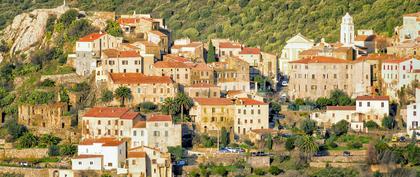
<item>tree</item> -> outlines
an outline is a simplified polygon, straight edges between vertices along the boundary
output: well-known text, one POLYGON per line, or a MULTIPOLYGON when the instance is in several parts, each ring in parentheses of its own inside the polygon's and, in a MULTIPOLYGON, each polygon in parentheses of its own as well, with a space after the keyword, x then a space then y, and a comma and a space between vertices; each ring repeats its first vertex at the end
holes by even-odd
POLYGON ((266 173, 263 169, 259 168, 255 168, 257 169, 254 169, 254 174, 257 175, 262 176, 266 174, 266 173))
POLYGON ((347 133, 349 125, 348 121, 342 120, 338 122, 332 126, 332 130, 336 136, 340 136, 347 133))
POLYGON ((112 177, 112 175, 107 173, 103 174, 102 173, 101 177, 112 177))
POLYGON ((213 45, 211 40, 209 40, 209 43, 207 57, 207 63, 217 62, 216 61, 215 47, 213 45))
POLYGON ((266 141, 265 144, 266 148, 270 150, 272 149, 273 142, 272 135, 270 134, 268 134, 265 141, 266 141))
POLYGON ((221 147, 226 147, 229 143, 229 132, 225 129, 227 128, 223 127, 221 128, 220 143, 221 147))
POLYGON ((417 141, 417 135, 416 131, 412 131, 412 134, 411 139, 412 143, 416 143, 417 141))
POLYGON ((62 139, 51 134, 45 134, 43 135, 39 138, 39 145, 43 147, 46 147, 59 144, 61 140, 62 139))
POLYGON ((270 174, 277 176, 278 175, 284 172, 285 171, 281 169, 276 166, 270 166, 269 170, 268 170, 270 174))
POLYGON ((109 90, 105 90, 103 91, 102 92, 101 97, 101 101, 105 103, 111 102, 113 100, 114 96, 113 97, 113 92, 109 90))
POLYGON ((248 5, 249 1, 250 0, 239 0, 239 6, 242 8, 246 7, 248 5))
POLYGON ((46 79, 40 83, 40 86, 43 87, 54 87, 55 86, 55 82, 54 81, 49 79, 46 79))
POLYGON ((192 105, 193 105, 193 101, 184 93, 178 93, 177 98, 176 96, 175 101, 178 106, 181 113, 181 119, 184 120, 184 109, 189 110, 192 105))
POLYGON ((318 146, 313 137, 308 135, 302 135, 297 138, 295 142, 296 147, 298 148, 302 156, 304 157, 305 161, 309 159, 314 153, 318 151, 318 146))
POLYGON ((154 111, 159 107, 152 102, 142 102, 144 103, 139 103, 136 107, 136 111, 141 112, 139 111, 149 112, 154 111))
POLYGON ((371 120, 370 119, 367 123, 366 121, 366 127, 370 129, 375 129, 379 128, 379 125, 375 122, 371 120))
POLYGON ((118 22, 110 20, 107 20, 107 25, 105 29, 106 32, 111 35, 117 37, 121 37, 123 36, 123 32, 118 22))
POLYGON ((317 126, 316 127, 316 123, 315 121, 308 118, 303 121, 302 122, 300 127, 306 134, 311 135, 316 128, 317 126))
POLYGON ((38 137, 37 137, 31 133, 28 132, 26 133, 18 139, 18 147, 21 148, 30 148, 34 147, 38 145, 38 137))
POLYGON ((115 95, 119 100, 120 98, 121 106, 123 107, 126 100, 131 98, 132 97, 132 93, 130 88, 123 86, 118 87, 115 91, 115 95))
POLYGON ((49 145, 48 151, 48 155, 51 156, 56 156, 60 155, 60 151, 58 150, 60 150, 58 146, 56 145, 51 145, 50 147, 49 145))
POLYGON ((72 156, 77 153, 77 146, 72 144, 65 144, 60 147, 60 151, 61 155, 70 156, 72 156))
POLYGON ((61 15, 58 21, 61 23, 63 23, 64 26, 69 26, 72 22, 76 20, 79 14, 79 12, 75 9, 69 9, 71 10, 67 10, 63 15, 61 15))
POLYGON ((391 130, 392 129, 395 127, 396 122, 394 118, 390 116, 387 116, 383 118, 382 122, 382 126, 386 128, 391 130))
POLYGON ((285 146, 286 150, 291 151, 295 148, 295 138, 291 137, 290 137, 286 139, 285 146))
POLYGON ((323 97, 321 97, 317 99, 316 102, 317 108, 321 109, 325 109, 327 107, 325 106, 331 105, 331 103, 330 99, 323 97))
POLYGON ((165 114, 173 115, 176 114, 178 109, 176 104, 175 99, 169 97, 165 99, 163 105, 161 109, 162 109, 161 111, 165 114))
POLYGON ((183 148, 180 146, 176 146, 174 147, 168 147, 168 152, 175 158, 173 159, 177 161, 182 159, 183 153, 183 148))
POLYGON ((305 101, 303 99, 299 98, 298 98, 295 100, 295 104, 299 106, 300 106, 305 104, 305 101))
POLYGON ((351 99, 344 91, 338 89, 334 89, 336 90, 331 91, 330 97, 329 100, 330 100, 332 105, 337 105, 344 106, 352 104, 352 100, 351 99))
POLYGON ((279 114, 280 110, 281 112, 281 107, 280 103, 272 101, 272 102, 269 103, 270 111, 270 113, 275 115, 279 114))
POLYGON ((12 118, 7 121, 6 122, 4 126, 5 127, 6 127, 8 134, 12 136, 12 140, 14 140, 20 137, 25 133, 28 131, 26 127, 17 123, 16 119, 12 118))

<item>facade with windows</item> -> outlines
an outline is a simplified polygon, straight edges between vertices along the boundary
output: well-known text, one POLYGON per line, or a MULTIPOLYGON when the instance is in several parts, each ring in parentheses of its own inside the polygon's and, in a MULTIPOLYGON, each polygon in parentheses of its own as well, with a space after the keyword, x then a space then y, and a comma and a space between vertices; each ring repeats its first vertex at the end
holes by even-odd
POLYGON ((249 131, 256 129, 269 129, 269 108, 268 104, 261 101, 254 100, 249 98, 238 98, 235 102, 234 133, 238 135, 245 135, 249 133, 249 131))
POLYGON ((413 103, 409 105, 407 105, 407 134, 411 137, 413 134, 415 132, 417 139, 420 139, 420 88, 417 88, 416 91, 416 102, 413 103))
POLYGON ((388 60, 383 61, 382 66, 382 78, 386 89, 387 95, 394 99, 397 99, 397 91, 404 87, 410 86, 412 82, 416 80, 419 81, 420 79, 420 60, 414 58, 406 59, 402 58, 404 59, 388 60))

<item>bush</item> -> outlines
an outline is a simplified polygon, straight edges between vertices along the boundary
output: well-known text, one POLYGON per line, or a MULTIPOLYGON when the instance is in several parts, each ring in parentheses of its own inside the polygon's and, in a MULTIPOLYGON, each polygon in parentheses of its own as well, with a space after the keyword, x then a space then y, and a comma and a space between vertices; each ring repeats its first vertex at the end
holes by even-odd
POLYGON ((12 118, 7 121, 6 122, 4 126, 5 127, 6 127, 8 134, 12 136, 13 141, 14 140, 22 136, 22 135, 28 131, 26 127, 17 123, 16 119, 12 118))
POLYGON ((349 148, 357 149, 361 149, 359 148, 363 147, 363 144, 359 142, 349 142, 348 145, 349 148))
POLYGON ((60 147, 60 154, 63 155, 67 156, 71 156, 77 153, 77 146, 72 144, 65 144, 61 146, 60 147))
POLYGON ((254 174, 257 175, 262 176, 266 174, 266 173, 263 169, 257 168, 255 169, 254 170, 254 174))
POLYGON ((105 102, 109 102, 113 100, 113 92, 109 90, 104 90, 103 92, 102 90, 101 101, 107 103, 105 102))
POLYGON ((383 118, 382 122, 382 126, 388 129, 393 129, 395 127, 396 123, 396 122, 394 118, 390 116, 387 116, 383 118))
POLYGON ((226 176, 228 175, 228 171, 227 171, 226 167, 222 166, 215 166, 213 170, 214 174, 220 176, 226 176))
POLYGON ((285 146, 286 150, 290 151, 294 149, 295 147, 295 138, 289 137, 291 138, 287 138, 285 144, 285 146))
POLYGON ((29 148, 36 147, 38 144, 38 137, 37 137, 31 133, 28 132, 26 133, 18 139, 18 148, 29 148))
POLYGON ((54 87, 55 85, 55 81, 49 79, 45 79, 44 81, 40 83, 40 86, 43 87, 54 87))
POLYGON ((270 174, 275 175, 279 175, 279 174, 284 172, 285 171, 281 169, 276 166, 270 166, 269 170, 268 171, 270 174))
POLYGON ((62 139, 51 134, 45 134, 43 135, 39 138, 39 144, 41 147, 45 147, 59 144, 61 140, 62 139))
POLYGON ((308 118, 303 121, 302 122, 300 126, 301 130, 302 130, 306 133, 305 134, 311 135, 316 128, 317 126, 316 127, 316 123, 315 121, 308 118))
POLYGON ((379 125, 375 122, 371 120, 367 121, 369 122, 366 122, 365 126, 369 129, 375 129, 379 128, 379 125))
POLYGON ((60 155, 60 151, 58 150, 60 150, 58 146, 56 145, 51 145, 48 149, 48 155, 51 156, 51 157, 60 155))
POLYGON ((136 111, 137 111, 140 112, 138 111, 149 112, 154 111, 159 107, 152 102, 142 102, 144 103, 139 103, 136 107, 136 111))
POLYGON ((332 126, 332 129, 336 136, 340 136, 347 133, 349 125, 348 121, 342 120, 338 122, 332 126))
POLYGON ((172 154, 171 155, 175 158, 172 158, 177 161, 182 159, 183 153, 183 148, 181 146, 178 146, 174 147, 168 147, 168 152, 172 154))
POLYGON ((74 9, 69 9, 71 10, 68 10, 62 15, 61 16, 58 21, 59 21, 59 22, 64 24, 64 26, 67 26, 71 24, 72 22, 76 20, 79 14, 79 12, 78 11, 74 9))

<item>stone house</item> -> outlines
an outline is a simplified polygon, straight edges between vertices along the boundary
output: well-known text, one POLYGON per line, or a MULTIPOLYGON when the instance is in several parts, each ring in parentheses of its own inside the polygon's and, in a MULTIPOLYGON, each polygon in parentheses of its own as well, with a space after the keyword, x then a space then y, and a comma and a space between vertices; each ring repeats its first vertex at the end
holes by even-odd
MULTIPOLYGON (((162 104, 166 98, 170 97, 173 98, 175 97, 179 89, 177 84, 168 76, 147 76, 140 73, 109 73, 108 78, 109 82, 107 82, 107 86, 109 90, 114 91, 120 86, 124 86, 130 88, 132 92, 132 98, 128 100, 127 104, 134 105, 144 102, 152 102, 155 104, 162 104)), ((117 102, 113 102, 113 104, 118 104, 117 102)))
POLYGON ((203 57, 204 51, 204 44, 201 42, 194 42, 189 39, 190 38, 186 38, 184 39, 179 39, 174 41, 174 45, 171 48, 171 53, 173 54, 187 58, 193 61, 200 62, 204 62, 204 55, 203 57))
POLYGON ((291 99, 304 98, 316 99, 320 97, 328 97, 333 90, 338 89, 342 90, 353 98, 360 95, 366 95, 370 94, 371 88, 371 78, 370 65, 365 63, 364 61, 352 61, 329 57, 322 57, 318 56, 294 61, 290 63, 291 69, 288 95, 291 99))
POLYGON ((220 42, 218 46, 218 54, 219 58, 231 57, 238 56, 239 56, 239 54, 242 50, 242 44, 234 42, 226 41, 228 42, 220 42))
POLYGON ((147 34, 147 41, 148 41, 155 44, 159 46, 161 54, 169 53, 169 45, 170 43, 168 35, 160 31, 156 30, 151 30, 153 31, 149 31, 145 34, 147 34))
POLYGON ((138 38, 144 38, 144 37, 148 31, 157 30, 160 28, 160 23, 161 22, 156 19, 150 18, 150 16, 138 16, 134 15, 132 16, 128 16, 119 18, 117 21, 120 25, 121 28, 126 35, 138 38))
POLYGON ((210 67, 214 68, 216 80, 216 85, 220 87, 222 91, 237 90, 241 90, 247 92, 251 91, 250 90, 250 79, 249 64, 246 62, 236 57, 228 57, 230 58, 226 58, 223 62, 215 62, 210 64, 210 67))
POLYGON ((18 110, 18 123, 26 126, 30 128, 42 128, 51 130, 56 129, 67 129, 71 128, 71 116, 68 116, 67 114, 69 110, 69 106, 65 103, 60 102, 56 102, 56 103, 36 105, 25 104, 19 105, 18 110))
POLYGON ((146 146, 141 146, 130 149, 129 148, 127 162, 128 175, 134 177, 143 177, 147 176, 154 177, 172 177, 173 175, 172 171, 171 154, 166 152, 163 152, 158 149, 146 146))
POLYGON ((184 88, 184 91, 189 97, 194 98, 220 98, 220 87, 217 86, 212 84, 202 83, 197 83, 199 84, 194 84, 190 86, 184 88))
POLYGON ((239 98, 235 100, 235 106, 234 113, 235 111, 234 124, 234 130, 235 134, 240 135, 245 135, 249 133, 249 131, 256 129, 269 129, 269 109, 268 104, 261 101, 254 100, 249 98, 239 98))
POLYGON ((169 77, 175 82, 181 85, 182 87, 191 85, 191 68, 193 67, 192 63, 188 63, 173 61, 158 61, 152 65, 152 68, 154 75, 159 76, 165 76, 169 77))
POLYGON ((282 50, 282 52, 279 59, 279 69, 282 75, 288 75, 290 67, 288 66, 290 62, 299 59, 299 54, 303 51, 310 49, 314 46, 314 40, 308 38, 299 33, 287 41, 286 40, 286 44, 282 50))
POLYGON ((138 41, 131 43, 130 46, 134 46, 136 50, 138 50, 141 55, 145 55, 145 54, 149 55, 153 55, 153 57, 159 60, 161 60, 162 59, 159 46, 158 45, 148 41, 138 41))
POLYGON ((407 105, 407 117, 406 121, 407 127, 407 133, 410 137, 414 134, 412 133, 415 132, 417 136, 417 139, 420 139, 420 87, 418 88, 416 88, 416 100, 414 103, 407 105))
POLYGON ((191 83, 194 84, 201 84, 199 83, 208 84, 215 84, 215 73, 213 68, 208 65, 204 63, 197 63, 199 64, 195 64, 195 66, 191 68, 191 83))

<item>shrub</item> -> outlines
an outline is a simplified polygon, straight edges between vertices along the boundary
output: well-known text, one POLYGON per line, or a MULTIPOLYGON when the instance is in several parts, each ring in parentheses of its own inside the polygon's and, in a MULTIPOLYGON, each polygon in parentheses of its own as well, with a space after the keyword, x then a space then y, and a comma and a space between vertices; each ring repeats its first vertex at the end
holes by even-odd
POLYGON ((268 171, 270 174, 275 175, 279 175, 279 174, 284 172, 285 171, 281 169, 276 166, 270 166, 269 170, 268 171))
POLYGON ((48 149, 48 155, 51 156, 56 156, 60 155, 60 151, 58 150, 60 150, 58 146, 56 145, 51 145, 48 149))
POLYGON ((363 145, 363 144, 359 142, 352 142, 348 143, 348 145, 349 148, 360 149, 363 145))
POLYGON ((393 129, 395 127, 396 123, 396 122, 394 118, 390 116, 387 116, 383 118, 382 122, 382 126, 388 129, 393 129))
POLYGON ((136 107, 136 111, 142 111, 147 112, 154 111, 159 107, 152 102, 142 102, 144 103, 139 103, 136 107))
POLYGON ((18 147, 21 148, 30 148, 34 147, 38 145, 38 137, 37 137, 31 133, 28 132, 26 133, 18 139, 18 147))
POLYGON ((5 122, 4 128, 5 126, 9 135, 10 134, 11 135, 13 140, 18 138, 22 136, 24 133, 28 131, 26 127, 17 123, 16 119, 12 118, 5 122))
POLYGON ((254 174, 257 175, 261 176, 266 174, 266 173, 263 169, 257 168, 255 169, 254 170, 254 174))
POLYGON ((309 119, 305 119, 301 124, 300 126, 301 130, 303 130, 306 134, 311 135, 316 128, 316 122, 313 120, 309 119))
POLYGON ((365 122, 367 123, 365 124, 367 128, 372 129, 380 128, 379 127, 379 125, 375 122, 371 120, 367 121, 369 122, 365 122))
POLYGON ((335 134, 335 135, 340 136, 347 133, 349 125, 348 121, 342 120, 332 126, 332 129, 335 134))
POLYGON ((295 138, 289 137, 291 138, 287 138, 285 144, 285 146, 286 150, 290 151, 294 149, 295 147, 294 143, 295 145, 295 138))
POLYGON ((61 146, 60 147, 60 154, 63 155, 67 156, 71 156, 77 153, 77 146, 72 144, 65 144, 61 146))

